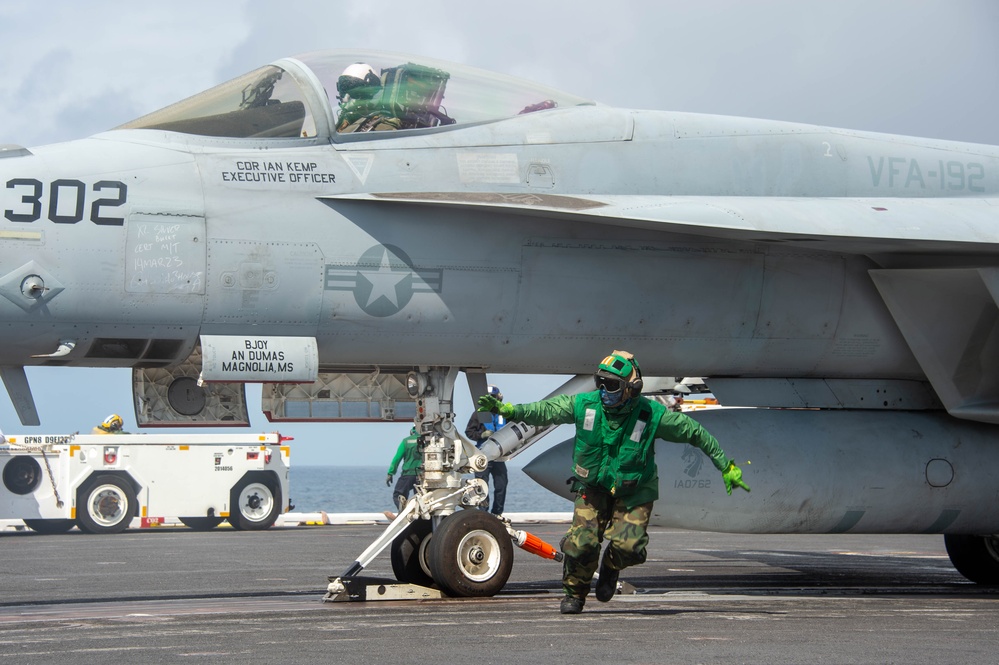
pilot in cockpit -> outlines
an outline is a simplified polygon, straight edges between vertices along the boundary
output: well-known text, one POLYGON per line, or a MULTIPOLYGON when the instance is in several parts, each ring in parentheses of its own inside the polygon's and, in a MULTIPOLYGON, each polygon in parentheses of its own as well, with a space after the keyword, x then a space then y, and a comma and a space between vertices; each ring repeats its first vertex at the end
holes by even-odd
POLYGON ((339 107, 337 131, 343 133, 428 128, 454 124, 455 120, 449 117, 442 107, 445 87, 450 76, 447 72, 413 63, 383 69, 380 77, 369 64, 356 63, 347 67, 337 80, 339 107))
POLYGON ((402 124, 399 119, 391 116, 388 111, 389 107, 383 103, 381 99, 383 88, 381 79, 370 65, 363 63, 356 63, 347 67, 339 77, 337 83, 339 106, 339 114, 336 131, 345 133, 393 130, 401 128, 402 124))

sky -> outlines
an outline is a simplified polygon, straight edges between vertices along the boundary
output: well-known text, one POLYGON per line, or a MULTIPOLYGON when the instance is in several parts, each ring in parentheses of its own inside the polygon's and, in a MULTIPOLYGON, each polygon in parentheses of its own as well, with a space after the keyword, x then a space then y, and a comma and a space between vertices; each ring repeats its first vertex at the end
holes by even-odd
MULTIPOLYGON (((113 127, 280 58, 327 48, 365 48, 440 58, 530 79, 613 106, 754 117, 997 145, 999 141, 999 3, 992 0, 684 1, 505 0, 501 2, 444 1, 359 3, 330 0, 277 3, 254 1, 138 3, 112 0, 81 3, 74 0, 5 0, 0 6, 0 144, 38 145, 81 138, 113 127)), ((43 425, 36 428, 21 427, 8 399, 0 395, 0 426, 7 433, 64 433, 88 430, 110 413, 119 412, 134 431, 129 370, 28 368, 28 374, 43 425)), ((400 423, 273 425, 259 413, 260 386, 247 386, 252 431, 280 431, 293 437, 293 464, 387 465, 410 425, 400 423)), ((540 399, 561 384, 565 377, 492 376, 510 402, 540 399)), ((456 389, 457 419, 461 428, 472 412, 472 401, 462 381, 456 389)), ((520 463, 571 434, 563 429, 517 459, 520 463)))

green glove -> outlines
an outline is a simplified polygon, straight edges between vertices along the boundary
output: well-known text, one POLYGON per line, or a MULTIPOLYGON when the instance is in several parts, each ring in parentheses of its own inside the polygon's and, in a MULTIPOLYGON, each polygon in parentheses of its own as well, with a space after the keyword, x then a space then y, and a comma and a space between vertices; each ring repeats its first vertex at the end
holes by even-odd
POLYGON ((512 404, 504 403, 490 395, 483 395, 477 399, 478 405, 477 411, 484 412, 489 412, 503 416, 504 418, 511 419, 514 415, 514 408, 512 404))
POLYGON ((739 487, 748 492, 752 491, 742 480, 742 470, 731 461, 729 465, 723 473, 723 478, 726 488, 727 493, 731 496, 733 487, 739 487))
POLYGON ((386 486, 391 486, 392 482, 393 476, 392 474, 387 474, 386 479, 386 486))

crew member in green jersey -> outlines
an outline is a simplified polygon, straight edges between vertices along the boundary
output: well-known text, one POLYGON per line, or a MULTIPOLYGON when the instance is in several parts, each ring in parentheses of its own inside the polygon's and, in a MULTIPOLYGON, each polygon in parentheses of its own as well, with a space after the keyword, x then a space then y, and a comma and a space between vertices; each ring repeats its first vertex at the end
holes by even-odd
POLYGON ((478 399, 479 409, 499 414, 507 419, 537 426, 574 423, 576 428, 572 472, 575 493, 573 522, 561 545, 564 554, 563 587, 565 594, 559 609, 564 614, 580 614, 599 561, 600 571, 595 593, 598 601, 607 602, 615 595, 620 569, 646 562, 647 529, 654 501, 658 498, 658 473, 654 457, 655 439, 691 444, 701 449, 721 473, 729 495, 735 486, 749 491, 738 466, 726 456, 715 438, 693 419, 640 395, 643 384, 640 368, 632 353, 615 351, 601 361, 594 377, 597 390, 574 395, 560 395, 538 402, 513 405, 486 394, 478 399), (604 538, 609 542, 601 560, 600 551, 604 538))

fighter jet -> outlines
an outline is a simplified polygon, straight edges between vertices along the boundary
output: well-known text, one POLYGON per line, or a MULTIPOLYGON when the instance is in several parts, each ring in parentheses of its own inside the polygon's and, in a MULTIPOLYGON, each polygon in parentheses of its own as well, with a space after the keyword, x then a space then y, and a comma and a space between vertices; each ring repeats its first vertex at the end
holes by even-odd
POLYGON ((485 388, 486 372, 580 375, 566 390, 587 390, 595 364, 613 348, 634 352, 647 376, 703 376, 723 406, 752 406, 697 415, 743 465, 752 494, 733 500, 683 450, 660 451, 662 522, 681 527, 753 532, 943 533, 957 569, 977 582, 999 582, 999 522, 992 469, 999 467, 999 148, 754 119, 615 108, 525 81, 445 62, 384 52, 330 51, 284 59, 88 139, 38 147, 0 146, 0 373, 24 425, 39 422, 24 366, 132 367, 137 421, 147 426, 247 423, 243 383, 265 382, 262 408, 272 420, 415 420, 424 449, 423 493, 374 549, 391 546, 397 576, 441 579, 458 595, 487 595, 503 585, 510 561, 505 534, 477 510, 485 490, 461 475, 516 451, 508 442, 539 433, 516 429, 478 450, 453 425, 453 378, 463 370, 473 391, 485 388))

